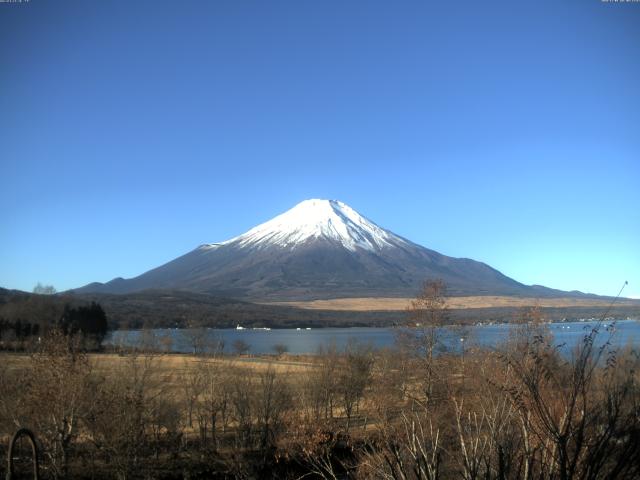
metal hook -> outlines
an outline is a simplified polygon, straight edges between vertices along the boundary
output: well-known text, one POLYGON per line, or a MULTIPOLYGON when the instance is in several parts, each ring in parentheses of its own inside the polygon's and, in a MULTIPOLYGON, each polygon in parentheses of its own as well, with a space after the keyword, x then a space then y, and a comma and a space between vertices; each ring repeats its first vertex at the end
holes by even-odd
POLYGON ((16 431, 11 440, 9 446, 7 460, 7 471, 6 480, 12 480, 14 476, 13 451, 18 439, 22 436, 26 436, 30 441, 32 449, 33 477, 35 480, 39 480, 38 448, 35 437, 32 431, 26 428, 21 428, 16 431))

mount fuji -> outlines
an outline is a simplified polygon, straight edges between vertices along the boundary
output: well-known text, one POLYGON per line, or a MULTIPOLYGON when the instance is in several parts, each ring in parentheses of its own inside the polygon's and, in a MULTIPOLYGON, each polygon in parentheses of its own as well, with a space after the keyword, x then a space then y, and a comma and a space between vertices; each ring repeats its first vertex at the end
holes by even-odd
POLYGON ((450 295, 567 296, 567 293, 541 287, 523 285, 485 264, 471 259, 448 257, 407 240, 375 224, 344 203, 334 200, 311 199, 303 201, 289 210, 239 236, 220 243, 204 244, 176 259, 131 279, 118 278, 106 283, 93 283, 74 291, 81 293, 129 293, 152 289, 173 289, 259 300, 302 300, 359 297, 412 297, 426 278, 438 278, 444 281, 450 295))

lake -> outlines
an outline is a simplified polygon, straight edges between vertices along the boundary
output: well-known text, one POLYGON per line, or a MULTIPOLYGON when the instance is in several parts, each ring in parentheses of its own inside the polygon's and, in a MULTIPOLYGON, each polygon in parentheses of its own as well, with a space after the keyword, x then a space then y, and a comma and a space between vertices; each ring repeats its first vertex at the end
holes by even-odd
MULTIPOLYGON (((393 347, 398 329, 390 328, 372 328, 360 327, 356 328, 277 329, 268 330, 252 329, 157 329, 147 331, 139 330, 118 330, 111 333, 104 342, 106 345, 132 347, 151 342, 161 343, 164 337, 164 344, 174 352, 191 353, 194 349, 192 339, 204 333, 208 345, 214 345, 219 339, 224 342, 225 352, 231 353, 233 343, 237 340, 243 340, 250 348, 250 353, 258 354, 273 353, 276 345, 280 344, 285 345, 291 354, 305 354, 316 353, 319 347, 334 344, 341 349, 350 341, 355 340, 364 344, 369 344, 375 348, 393 347)), ((493 324, 467 327, 465 333, 455 329, 443 329, 442 333, 448 347, 457 350, 474 346, 495 347, 508 338, 509 330, 514 327, 509 324, 493 324)), ((549 327, 555 343, 567 351, 581 341, 588 332, 596 325, 596 321, 550 323, 549 327)), ((619 320, 603 322, 603 326, 613 326, 612 344, 620 346, 631 345, 640 347, 640 321, 636 319, 619 320)), ((599 336, 600 343, 609 337, 608 331, 602 327, 599 336)))

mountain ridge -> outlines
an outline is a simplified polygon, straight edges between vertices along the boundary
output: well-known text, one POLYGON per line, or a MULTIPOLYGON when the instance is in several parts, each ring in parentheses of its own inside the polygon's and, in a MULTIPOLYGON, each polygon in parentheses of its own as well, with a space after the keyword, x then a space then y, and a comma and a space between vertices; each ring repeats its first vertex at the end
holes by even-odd
POLYGON ((174 289, 256 300, 303 300, 375 296, 398 297, 413 296, 426 278, 438 278, 444 280, 450 295, 565 296, 582 296, 587 294, 560 291, 540 286, 528 286, 510 278, 486 264, 472 259, 449 257, 414 243, 376 224, 342 202, 335 200, 312 199, 301 202, 289 210, 227 241, 200 245, 186 254, 131 279, 116 278, 106 283, 95 282, 75 290, 79 293, 129 293, 151 289, 174 289))

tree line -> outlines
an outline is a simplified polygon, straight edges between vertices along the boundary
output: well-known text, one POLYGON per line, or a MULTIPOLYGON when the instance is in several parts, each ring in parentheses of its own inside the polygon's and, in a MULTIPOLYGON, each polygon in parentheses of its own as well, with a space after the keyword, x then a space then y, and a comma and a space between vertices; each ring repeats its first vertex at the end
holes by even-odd
POLYGON ((93 302, 87 305, 72 306, 67 303, 62 305, 45 300, 44 302, 29 300, 24 302, 16 308, 4 308, 0 317, 0 349, 22 349, 27 345, 36 341, 52 329, 57 329, 66 335, 80 335, 96 349, 100 347, 109 329, 106 313, 99 303, 93 302))

